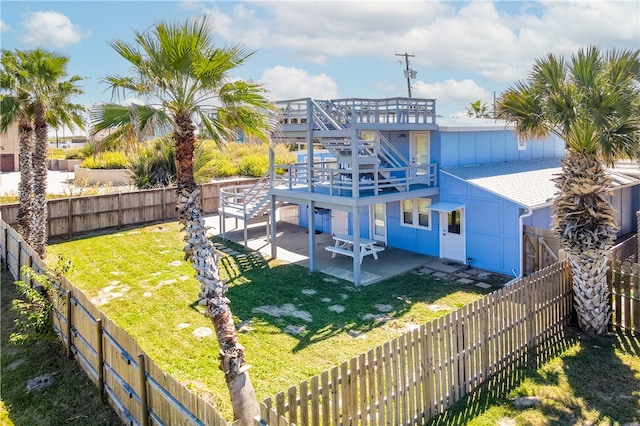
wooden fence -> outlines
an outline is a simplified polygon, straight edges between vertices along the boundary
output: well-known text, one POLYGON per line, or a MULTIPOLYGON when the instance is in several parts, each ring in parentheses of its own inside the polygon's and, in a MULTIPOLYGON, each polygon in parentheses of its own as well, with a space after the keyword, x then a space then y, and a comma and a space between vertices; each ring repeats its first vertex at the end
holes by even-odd
POLYGON ((418 425, 439 414, 492 377, 515 366, 535 362, 543 346, 540 342, 559 336, 572 313, 571 270, 566 259, 505 287, 451 313, 408 332, 396 339, 369 351, 278 394, 274 400, 266 399, 263 404, 274 411, 271 426, 283 426, 288 424, 309 425, 418 425))
MULTIPOLYGON (((50 239, 62 239, 104 229, 118 229, 127 226, 178 219, 175 208, 176 196, 176 187, 167 187, 147 190, 65 198, 48 200, 47 204, 48 212, 48 235, 50 239)), ((220 188, 242 184, 250 184, 258 180, 253 178, 216 181, 216 182, 200 185, 203 210, 205 214, 216 213, 218 209, 220 188)), ((0 205, 0 217, 11 226, 15 225, 19 204, 0 205)))
MULTIPOLYGON (((63 278, 59 295, 56 300, 53 321, 54 329, 63 343, 69 357, 75 358, 83 369, 122 419, 128 425, 200 425, 225 426, 230 425, 210 403, 194 394, 172 377, 166 374, 144 353, 135 340, 113 322, 90 301, 85 294, 63 278)), ((0 245, 4 263, 14 278, 21 276, 21 267, 27 265, 40 272, 45 270, 45 264, 30 246, 25 243, 17 232, 0 219, 0 245)))

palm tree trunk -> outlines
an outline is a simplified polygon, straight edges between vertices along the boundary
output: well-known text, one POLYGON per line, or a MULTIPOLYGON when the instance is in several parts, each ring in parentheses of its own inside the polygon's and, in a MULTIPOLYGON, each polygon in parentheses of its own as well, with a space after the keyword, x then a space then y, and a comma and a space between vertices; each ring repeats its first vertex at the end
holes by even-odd
POLYGON ((580 329, 588 333, 603 334, 607 332, 611 316, 609 296, 606 273, 608 266, 608 259, 607 252, 601 253, 599 258, 594 258, 595 253, 582 253, 570 252, 567 256, 572 267, 573 279, 574 304, 577 314, 578 322, 580 329))
POLYGON ((226 296, 228 287, 219 274, 218 261, 219 257, 213 245, 206 235, 206 229, 202 215, 200 190, 195 183, 193 176, 193 148, 195 144, 194 127, 189 116, 179 114, 176 118, 176 130, 173 135, 176 142, 176 157, 178 186, 176 207, 179 217, 179 222, 183 225, 186 232, 185 239, 185 259, 191 261, 201 288, 199 296, 200 304, 206 306, 206 316, 210 318, 214 327, 220 348, 220 367, 224 373, 234 412, 234 419, 240 421, 240 425, 252 426, 254 417, 260 414, 256 396, 248 374, 248 366, 244 357, 244 349, 239 343, 235 326, 229 305, 230 301, 226 296))
POLYGON ((609 250, 616 236, 616 219, 614 210, 608 201, 608 196, 611 186, 611 182, 602 165, 595 156, 569 151, 562 163, 563 173, 554 180, 559 193, 554 202, 553 209, 554 231, 562 243, 573 269, 574 304, 577 314, 580 328, 586 332, 598 334, 606 333, 611 315, 606 274, 609 250))
POLYGON ((22 119, 19 123, 19 157, 20 179, 18 189, 20 202, 17 215, 17 229, 26 241, 30 240, 32 213, 33 187, 33 176, 32 157, 34 146, 33 124, 28 119, 22 119))
POLYGON ((32 247, 43 259, 46 257, 47 231, 47 202, 46 198, 47 184, 48 131, 48 126, 46 120, 45 111, 43 105, 39 103, 35 105, 34 113, 35 137, 35 145, 32 158, 34 177, 33 189, 34 193, 33 202, 33 212, 31 224, 31 235, 28 241, 32 247))

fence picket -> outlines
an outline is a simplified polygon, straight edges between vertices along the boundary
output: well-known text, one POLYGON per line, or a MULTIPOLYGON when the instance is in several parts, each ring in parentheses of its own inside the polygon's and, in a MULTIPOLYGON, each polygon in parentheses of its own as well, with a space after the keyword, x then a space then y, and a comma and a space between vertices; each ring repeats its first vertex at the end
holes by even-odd
MULTIPOLYGON (((321 373, 322 402, 322 425, 326 426, 330 425, 331 415, 331 409, 330 402, 331 400, 330 395, 331 395, 329 383, 329 372, 326 370, 321 373)), ((290 422, 295 424, 295 421, 290 422)))
POLYGON ((288 418, 290 423, 297 423, 297 414, 298 410, 297 409, 298 405, 297 396, 297 390, 296 386, 291 386, 288 391, 288 409, 289 407, 288 414, 288 418))
POLYGON ((369 424, 373 426, 376 426, 377 422, 376 421, 377 414, 376 403, 377 392, 376 381, 376 368, 375 364, 376 360, 374 351, 370 349, 367 353, 367 372, 366 372, 368 387, 368 423, 363 424, 369 424))

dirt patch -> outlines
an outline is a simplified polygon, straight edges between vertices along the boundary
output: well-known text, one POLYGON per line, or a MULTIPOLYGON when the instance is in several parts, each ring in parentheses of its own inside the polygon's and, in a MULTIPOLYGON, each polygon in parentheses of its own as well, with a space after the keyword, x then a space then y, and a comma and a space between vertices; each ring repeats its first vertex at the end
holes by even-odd
POLYGON ((108 302, 112 299, 121 297, 130 290, 130 287, 125 285, 119 285, 118 282, 113 282, 112 285, 106 287, 100 290, 99 291, 96 297, 91 299, 91 301, 94 305, 99 306, 104 304, 108 302))
POLYGON ((252 312, 257 313, 262 313, 279 318, 283 316, 297 318, 307 322, 312 322, 313 319, 310 313, 306 311, 299 310, 292 304, 285 304, 280 307, 276 306, 269 306, 271 305, 257 307, 252 309, 252 312))

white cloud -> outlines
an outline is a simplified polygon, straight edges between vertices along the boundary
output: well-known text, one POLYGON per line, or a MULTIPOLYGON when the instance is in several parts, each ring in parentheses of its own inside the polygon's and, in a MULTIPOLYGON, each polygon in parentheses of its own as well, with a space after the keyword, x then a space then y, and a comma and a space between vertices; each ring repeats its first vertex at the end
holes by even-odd
POLYGON ((433 99, 437 99, 437 108, 442 108, 444 110, 461 110, 470 105, 470 103, 478 100, 489 105, 493 104, 493 95, 488 92, 472 80, 466 79, 459 81, 449 79, 433 84, 429 84, 419 81, 412 84, 412 92, 415 97, 433 99))
POLYGON ((68 45, 79 43, 83 37, 82 31, 78 26, 74 25, 68 17, 60 13, 52 11, 44 12, 33 12, 28 15, 23 22, 24 28, 24 33, 21 38, 26 43, 35 46, 44 47, 63 48, 68 45))
POLYGON ((319 99, 329 99, 338 97, 338 89, 336 83, 328 76, 324 74, 314 75, 309 75, 306 71, 295 68, 280 66, 265 69, 262 74, 261 81, 270 92, 270 99, 274 101, 281 100, 311 97, 319 99))
POLYGON ((515 2, 472 1, 467 3, 454 1, 393 2, 389 1, 363 2, 357 1, 339 2, 309 1, 298 2, 276 1, 244 2, 227 11, 216 8, 209 10, 217 23, 218 32, 222 37, 255 49, 276 47, 290 49, 294 60, 303 60, 318 64, 328 63, 331 58, 354 58, 372 56, 391 62, 394 52, 410 52, 416 54, 411 63, 415 68, 446 69, 458 68, 473 72, 493 81, 510 82, 525 77, 534 59, 550 52, 569 53, 588 43, 603 47, 636 48, 640 42, 640 9, 635 1, 588 1, 515 2))
POLYGON ((8 24, 7 24, 2 20, 0 20, 0 32, 4 32, 9 30, 10 28, 8 24))

